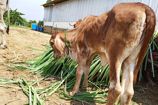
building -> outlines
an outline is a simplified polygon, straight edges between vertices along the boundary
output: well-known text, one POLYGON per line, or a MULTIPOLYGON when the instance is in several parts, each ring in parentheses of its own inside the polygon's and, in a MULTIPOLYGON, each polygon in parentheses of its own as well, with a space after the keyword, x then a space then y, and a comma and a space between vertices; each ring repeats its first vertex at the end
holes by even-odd
MULTIPOLYGON (((44 4, 44 22, 45 30, 46 32, 50 32, 52 31, 52 27, 63 29, 69 29, 74 28, 70 25, 72 24, 76 21, 85 17, 89 15, 99 15, 110 10, 115 4, 125 2, 141 2, 146 4, 153 8, 154 12, 155 11, 157 18, 158 16, 158 0, 47 0, 47 3, 44 4)), ((158 22, 158 17, 157 19, 157 24, 158 22)))

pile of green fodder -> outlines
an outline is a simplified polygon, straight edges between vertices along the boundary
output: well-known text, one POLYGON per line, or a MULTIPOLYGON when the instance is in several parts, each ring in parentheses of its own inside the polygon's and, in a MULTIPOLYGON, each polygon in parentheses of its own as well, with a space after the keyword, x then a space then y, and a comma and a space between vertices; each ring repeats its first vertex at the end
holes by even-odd
POLYGON ((91 88, 91 90, 87 92, 82 92, 73 96, 74 97, 69 96, 67 91, 70 91, 72 88, 75 82, 75 77, 77 65, 77 63, 68 57, 59 58, 59 59, 54 58, 52 49, 49 46, 48 48, 45 52, 35 59, 31 61, 30 61, 26 63, 30 66, 26 68, 28 68, 37 73, 40 74, 45 77, 53 77, 51 76, 58 78, 55 82, 51 84, 47 87, 40 90, 40 94, 47 94, 48 96, 51 95, 56 92, 60 93, 61 98, 68 99, 72 99, 80 101, 89 102, 93 102, 93 101, 102 103, 106 102, 105 98, 107 95, 107 90, 104 88, 107 88, 109 79, 108 73, 109 75, 109 66, 107 65, 103 67, 104 66, 101 66, 100 60, 98 56, 96 56, 92 62, 90 69, 89 78, 89 84, 91 88))
MULTIPOLYGON (((61 79, 66 77, 67 76, 68 76, 67 79, 69 82, 67 83, 74 83, 75 77, 75 72, 77 67, 77 63, 68 57, 58 58, 60 59, 55 59, 53 56, 53 52, 51 48, 48 48, 48 50, 44 52, 44 53, 34 60, 33 61, 29 61, 28 64, 30 65, 29 68, 30 69, 35 72, 38 73, 39 73, 43 76, 49 77, 47 76, 53 76, 60 77, 61 79)), ((101 62, 99 57, 97 55, 92 62, 91 67, 90 65, 89 81, 97 86, 101 86, 102 85, 107 86, 108 84, 108 80, 109 80, 108 76, 109 72, 109 67, 108 65, 104 66, 102 66, 100 62, 101 62)), ((69 84, 70 88, 72 87, 69 84)))

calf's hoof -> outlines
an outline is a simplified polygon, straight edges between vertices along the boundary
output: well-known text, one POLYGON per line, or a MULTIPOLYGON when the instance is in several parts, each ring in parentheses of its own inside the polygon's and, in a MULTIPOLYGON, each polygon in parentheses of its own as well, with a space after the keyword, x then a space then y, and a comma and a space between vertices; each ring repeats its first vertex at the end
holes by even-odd
POLYGON ((74 96, 76 93, 72 91, 68 94, 71 96, 74 96))
POLYGON ((87 87, 83 87, 79 90, 83 91, 87 91, 87 87))
POLYGON ((72 91, 68 94, 71 96, 75 96, 73 95, 80 93, 80 91, 72 91))

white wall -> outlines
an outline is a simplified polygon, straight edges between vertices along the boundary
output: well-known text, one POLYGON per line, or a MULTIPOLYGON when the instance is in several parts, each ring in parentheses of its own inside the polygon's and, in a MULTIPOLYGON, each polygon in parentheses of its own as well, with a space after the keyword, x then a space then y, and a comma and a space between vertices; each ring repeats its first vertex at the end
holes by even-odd
POLYGON ((44 26, 51 26, 59 28, 68 29, 73 29, 73 26, 71 26, 75 23, 73 22, 44 22, 44 26))
MULTIPOLYGON (((57 23, 56 26, 60 28, 68 27, 69 24, 68 24, 69 22, 73 22, 83 18, 86 16, 91 15, 100 15, 102 13, 109 11, 115 4, 125 2, 142 2, 146 4, 147 4, 152 7, 155 12, 158 18, 158 15, 158 0, 69 0, 58 4, 51 7, 49 7, 45 8, 44 12, 44 22, 47 26, 48 24, 45 22, 55 22, 60 24, 58 25, 57 23), (65 23, 64 24, 63 27, 62 27, 61 22, 65 23), (65 26, 66 24, 67 24, 67 26, 65 26)), ((157 23, 158 21, 158 19, 157 18, 157 23)))

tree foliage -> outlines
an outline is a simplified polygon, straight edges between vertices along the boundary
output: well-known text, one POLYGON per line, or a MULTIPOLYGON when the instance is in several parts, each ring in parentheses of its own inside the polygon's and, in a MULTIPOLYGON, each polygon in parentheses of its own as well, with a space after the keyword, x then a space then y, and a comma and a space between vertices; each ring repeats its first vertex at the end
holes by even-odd
POLYGON ((9 23, 8 18, 7 14, 8 16, 8 12, 7 10, 4 14, 4 20, 7 25, 10 24, 11 25, 22 26, 31 27, 32 22, 33 23, 37 23, 39 26, 43 26, 43 21, 36 22, 38 21, 34 20, 30 20, 28 21, 24 18, 21 16, 26 15, 20 12, 16 9, 14 10, 10 10, 10 23, 9 23))
POLYGON ((38 26, 43 27, 44 24, 43 21, 39 21, 38 24, 38 26))
MULTIPOLYGON (((20 12, 16 9, 14 10, 10 10, 10 25, 14 25, 25 26, 28 24, 25 18, 22 17, 24 14, 20 12)), ((9 11, 5 12, 4 16, 4 20, 6 23, 7 25, 8 23, 8 17, 7 16, 8 12, 9 11)))

